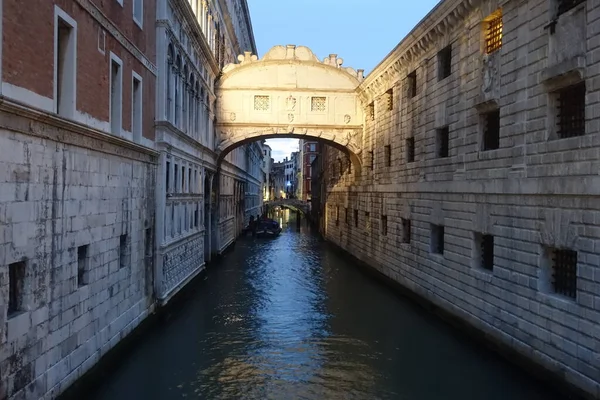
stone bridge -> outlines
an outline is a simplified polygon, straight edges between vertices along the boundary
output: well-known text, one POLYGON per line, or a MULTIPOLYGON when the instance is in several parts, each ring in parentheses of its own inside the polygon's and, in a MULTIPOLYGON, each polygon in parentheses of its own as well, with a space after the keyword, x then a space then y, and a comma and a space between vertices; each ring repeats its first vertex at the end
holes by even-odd
POLYGON ((298 210, 302 212, 307 216, 310 211, 310 203, 297 199, 283 199, 279 200, 275 200, 263 202, 265 207, 287 207, 298 210))
POLYGON ((363 146, 363 105, 356 89, 363 80, 363 71, 342 66, 343 60, 333 53, 321 62, 308 47, 288 45, 273 47, 260 59, 248 52, 238 57, 239 63, 226 65, 216 86, 217 100, 216 105, 219 161, 236 147, 252 141, 273 138, 295 138, 322 141, 343 151, 353 163, 356 173, 360 174, 361 165, 360 156, 363 146))

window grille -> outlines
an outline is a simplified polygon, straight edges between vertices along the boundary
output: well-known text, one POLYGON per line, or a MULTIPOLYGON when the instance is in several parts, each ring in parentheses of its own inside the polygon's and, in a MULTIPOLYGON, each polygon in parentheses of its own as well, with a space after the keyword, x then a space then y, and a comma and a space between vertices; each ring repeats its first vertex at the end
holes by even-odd
POLYGON ((576 298, 577 292, 577 252, 572 250, 558 249, 554 249, 552 258, 553 262, 553 287, 555 292, 569 297, 576 298))
POLYGON ((494 258, 494 237, 491 235, 482 235, 480 244, 481 246, 481 267, 488 270, 493 270, 494 258))
POLYGON ((384 148, 384 152, 385 164, 386 167, 390 167, 391 165, 391 147, 390 145, 386 145, 384 148))
POLYGON ((9 293, 7 312, 7 317, 10 317, 22 311, 23 305, 23 300, 25 284, 24 285, 25 275, 25 262, 18 262, 10 264, 8 269, 9 275, 8 279, 9 293))
POLYGON ((339 226, 339 214, 340 214, 339 210, 339 206, 336 206, 336 212, 335 225, 338 226, 339 226))
POLYGON ((415 144, 414 137, 411 137, 406 139, 406 144, 407 162, 414 162, 415 160, 415 144))
POLYGON ((326 109, 326 98, 324 97, 311 97, 311 111, 316 112, 324 112, 326 109))
POLYGON ((580 4, 586 1, 584 0, 558 0, 558 6, 557 15, 560 15, 570 10, 580 4))
POLYGON ((270 102, 269 96, 259 95, 255 96, 254 97, 254 110, 261 111, 267 111, 269 110, 270 102))
POLYGON ((500 110, 494 110, 484 115, 484 131, 483 150, 493 150, 499 148, 500 132, 500 110))
POLYGON ((502 45, 503 21, 502 14, 501 14, 487 22, 487 25, 485 35, 485 41, 486 53, 490 54, 500 49, 502 45))
POLYGON ((375 118, 375 113, 374 104, 372 101, 367 107, 367 119, 370 120, 374 120, 375 118))
POLYGON ((393 89, 390 89, 386 91, 386 96, 385 96, 387 108, 388 111, 392 111, 394 106, 393 97, 393 89))
POLYGON ((449 127, 445 127, 437 130, 437 157, 443 158, 449 156, 449 127))
POLYGON ((402 242, 407 244, 410 243, 411 239, 411 220, 402 218, 402 242))
POLYGON ((558 93, 558 100, 557 104, 558 110, 558 138, 564 138, 585 135, 585 96, 586 90, 584 82, 578 84, 562 89, 558 93))

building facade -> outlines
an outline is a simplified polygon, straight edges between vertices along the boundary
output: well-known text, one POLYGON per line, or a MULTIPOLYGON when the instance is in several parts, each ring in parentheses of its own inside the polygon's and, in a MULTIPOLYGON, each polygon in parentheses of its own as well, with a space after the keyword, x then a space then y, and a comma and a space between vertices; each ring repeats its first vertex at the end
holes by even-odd
POLYGON ((311 201, 311 189, 312 191, 311 178, 312 174, 311 169, 311 164, 315 159, 318 153, 317 151, 318 143, 317 141, 305 140, 301 140, 300 145, 302 149, 302 153, 301 157, 302 161, 302 179, 301 183, 302 187, 302 200, 307 201, 311 201))
POLYGON ((263 197, 263 201, 268 201, 272 199, 272 192, 273 190, 271 180, 272 182, 272 171, 273 161, 271 154, 272 154, 272 150, 270 146, 263 142, 262 144, 263 160, 262 166, 263 178, 263 185, 262 189, 263 197))
POLYGON ((531 360, 594 397, 600 396, 600 296, 599 266, 600 232, 597 227, 600 216, 600 152, 599 110, 600 48, 597 30, 600 2, 591 1, 530 0, 526 1, 480 1, 443 0, 375 69, 358 88, 365 107, 365 128, 362 140, 362 171, 358 177, 345 156, 332 148, 323 164, 327 175, 326 238, 441 309, 473 327, 517 356, 531 360))
POLYGON ((214 108, 216 99, 214 85, 223 66, 245 51, 256 51, 246 1, 226 1, 170 0, 158 2, 156 30, 158 74, 157 91, 156 146, 160 154, 156 196, 157 210, 157 229, 156 290, 159 300, 165 302, 203 269, 206 262, 226 249, 237 237, 249 210, 257 207, 254 193, 261 179, 257 174, 261 161, 256 156, 256 145, 239 146, 220 160, 215 150, 218 144, 214 126, 215 118, 214 108))
POLYGON ((143 1, 31 0, 25 5, 17 1, 0 1, 0 121, 0 286, 0 398, 53 398, 84 373, 152 311, 155 216, 154 196, 157 154, 154 149, 155 86, 157 73, 155 39, 155 2, 143 1))

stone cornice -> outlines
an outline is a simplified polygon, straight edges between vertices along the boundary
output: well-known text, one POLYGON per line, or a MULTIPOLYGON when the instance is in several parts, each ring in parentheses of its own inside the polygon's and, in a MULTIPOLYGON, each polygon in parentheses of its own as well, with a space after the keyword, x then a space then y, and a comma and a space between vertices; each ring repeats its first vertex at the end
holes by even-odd
POLYGON ((88 148, 92 150, 149 163, 155 163, 159 153, 153 149, 138 144, 70 120, 65 119, 54 114, 32 108, 25 104, 0 96, 0 112, 14 114, 17 118, 0 118, 0 128, 16 131, 24 134, 46 138, 61 143, 88 148), (87 142, 84 137, 93 139, 87 142))
MULTIPOLYGON (((89 0, 75 0, 75 2, 85 10, 128 51, 154 75, 157 76, 157 66, 148 59, 143 52, 134 45, 111 21, 98 7, 89 0)), ((153 31, 151 35, 155 35, 153 31)))
POLYGON ((182 21, 182 27, 185 28, 192 33, 194 37, 200 46, 200 55, 206 59, 215 76, 219 75, 220 70, 215 57, 205 36, 197 22, 193 11, 187 1, 183 0, 170 0, 174 10, 178 11, 184 17, 182 21), (194 21, 190 25, 190 21, 194 21))
POLYGON ((449 34, 456 29, 462 20, 479 4, 482 0, 443 0, 419 22, 407 36, 379 63, 360 85, 358 89, 361 100, 367 104, 390 87, 396 81, 404 77, 399 74, 404 71, 433 47, 438 39, 449 34))
MULTIPOLYGON (((197 148, 202 151, 203 154, 208 154, 215 157, 218 155, 214 151, 209 148, 205 146, 200 142, 192 138, 184 133, 176 127, 169 121, 155 121, 155 128, 163 128, 169 131, 173 135, 179 139, 186 142, 190 145, 197 148)), ((161 144, 165 143, 157 141, 157 144, 161 144)))

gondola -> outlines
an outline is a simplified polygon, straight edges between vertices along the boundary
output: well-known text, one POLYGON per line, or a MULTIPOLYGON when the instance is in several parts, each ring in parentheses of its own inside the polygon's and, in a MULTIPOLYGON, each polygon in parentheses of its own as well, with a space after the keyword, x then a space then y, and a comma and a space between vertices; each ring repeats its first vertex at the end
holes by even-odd
POLYGON ((274 220, 267 218, 262 218, 257 221, 256 236, 259 237, 275 237, 279 235, 282 230, 278 222, 274 220))

